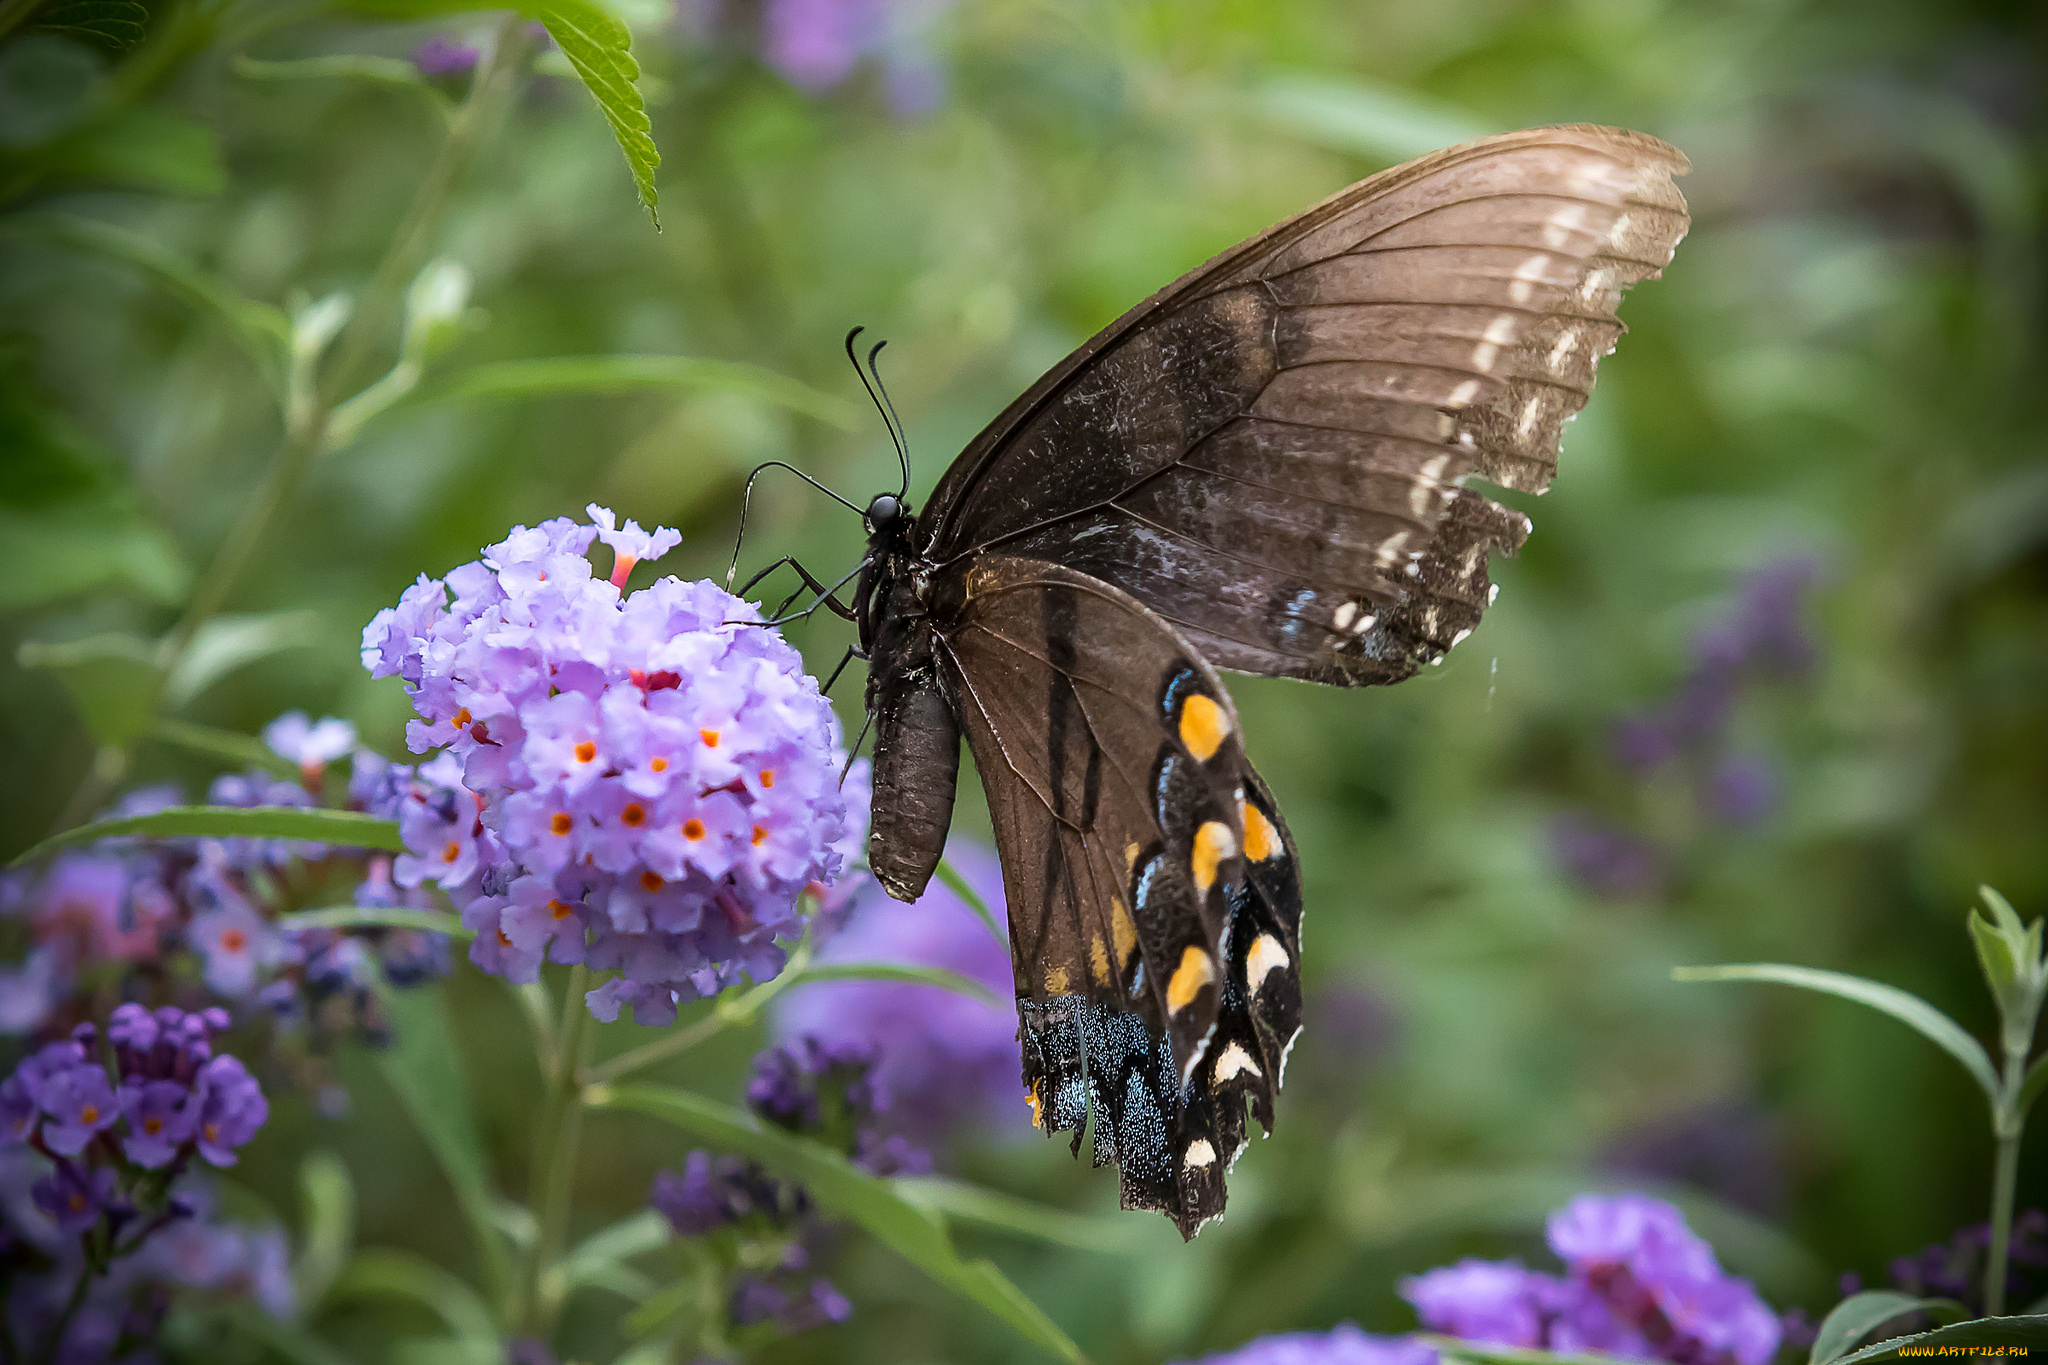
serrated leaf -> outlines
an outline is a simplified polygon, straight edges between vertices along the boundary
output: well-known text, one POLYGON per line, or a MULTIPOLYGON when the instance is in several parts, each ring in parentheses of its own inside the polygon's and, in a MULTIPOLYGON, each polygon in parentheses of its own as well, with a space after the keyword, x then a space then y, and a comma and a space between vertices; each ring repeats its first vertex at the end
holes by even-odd
POLYGON ((17 856, 11 865, 21 865, 60 850, 117 837, 174 838, 258 838, 304 840, 346 847, 396 851, 404 849, 397 822, 359 812, 295 807, 195 807, 170 807, 150 814, 97 821, 49 837, 17 856))
POLYGON ((21 668, 48 671, 61 681, 92 737, 103 746, 124 747, 141 737, 153 724, 163 684, 154 642, 126 633, 108 633, 65 642, 23 642, 15 656, 21 668))
POLYGON ((1717 966, 1675 968, 1672 979, 1690 982, 1746 981, 1784 984, 1853 1001, 1881 1011, 1913 1028, 1959 1061, 1996 1106, 2000 1083, 1984 1047, 1944 1012, 1918 997, 1894 987, 1847 974, 1784 964, 1734 964, 1717 966))
POLYGON ((137 0, 56 0, 37 12, 34 26, 39 30, 87 39, 116 51, 124 51, 140 42, 145 35, 149 16, 148 8, 137 0))
POLYGON ((272 654, 316 644, 322 636, 318 614, 308 611, 288 611, 269 613, 216 615, 201 623, 164 683, 164 707, 174 711, 197 697, 227 675, 272 654))
POLYGON ((300 1180, 304 1213, 299 1251, 292 1268, 297 1301, 305 1313, 316 1310, 353 1255, 355 1232, 355 1203, 353 1183, 345 1162, 329 1151, 310 1151, 301 1165, 300 1180))
POLYGON ((852 1220, 945 1287, 982 1306, 1039 1347, 1066 1361, 1085 1359, 1070 1338, 988 1260, 962 1261, 942 1217, 903 1198, 888 1182, 851 1165, 837 1150, 760 1124, 744 1112, 690 1092, 645 1083, 588 1089, 584 1098, 590 1105, 642 1112, 676 1125, 697 1139, 752 1158, 786 1176, 801 1181, 823 1209, 852 1220))
POLYGON ((599 105, 627 161, 639 197, 659 231, 658 193, 654 177, 661 159, 651 135, 651 124, 638 83, 640 69, 631 51, 631 32, 623 22, 590 0, 530 0, 521 11, 539 19, 599 105))
POLYGON ((387 986, 380 991, 380 1001, 392 1026, 393 1044, 378 1055, 379 1067, 439 1163, 476 1240, 495 1301, 501 1301, 511 1282, 511 1264, 495 1218, 495 1197, 467 1097, 467 1089, 445 1013, 443 991, 435 988, 392 989, 387 986))
POLYGON ((1925 1311, 1965 1314, 1967 1310, 1953 1300, 1921 1297, 1889 1290, 1876 1290, 1855 1294, 1839 1302, 1820 1323, 1809 1357, 1809 1365, 1826 1365, 1853 1350, 1865 1339, 1884 1325, 1906 1314, 1925 1311))
POLYGON ((930 986, 978 999, 991 1004, 1005 1003, 979 981, 951 969, 890 963, 830 963, 812 965, 803 970, 803 984, 836 980, 878 980, 930 986))
POLYGON ((475 932, 464 925, 458 917, 443 912, 394 907, 343 906, 295 912, 279 916, 274 923, 281 929, 331 928, 336 929, 389 927, 421 930, 445 934, 459 941, 474 939, 475 932))
POLYGON ((1960 1358, 1970 1354, 1969 1348, 1992 1346, 2021 1346, 2033 1349, 2048 1348, 2048 1316, 2026 1315, 1978 1319, 1937 1328, 1923 1333, 1879 1343, 1839 1358, 1835 1365, 1856 1365, 1899 1358, 1941 1357, 1960 1358))

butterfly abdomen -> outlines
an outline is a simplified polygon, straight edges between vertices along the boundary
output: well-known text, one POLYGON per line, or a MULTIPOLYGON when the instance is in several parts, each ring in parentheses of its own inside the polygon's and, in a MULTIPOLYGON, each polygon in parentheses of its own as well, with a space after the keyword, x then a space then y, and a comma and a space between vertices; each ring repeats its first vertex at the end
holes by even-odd
POLYGON ((869 707, 875 723, 874 790, 891 794, 891 800, 874 802, 869 841, 869 868, 892 897, 910 903, 921 896, 943 852, 956 792, 961 734, 953 710, 940 690, 932 658, 933 639, 929 618, 916 603, 914 586, 907 575, 887 575, 878 591, 885 607, 878 624, 869 683, 869 707))

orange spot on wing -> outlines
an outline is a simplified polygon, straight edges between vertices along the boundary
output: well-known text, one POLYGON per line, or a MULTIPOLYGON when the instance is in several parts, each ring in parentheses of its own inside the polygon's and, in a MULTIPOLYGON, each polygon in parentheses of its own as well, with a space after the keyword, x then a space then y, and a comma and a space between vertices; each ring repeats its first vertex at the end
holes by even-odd
POLYGON ((1179 724, 1179 732, 1182 742, 1199 761, 1206 762, 1213 758, 1231 731, 1231 722, 1228 712, 1214 700, 1197 692, 1188 696, 1183 703, 1179 724))
POLYGON ((1169 981, 1167 993, 1167 1004, 1170 1013, 1178 1013, 1192 1003, 1204 987, 1215 980, 1214 962, 1204 949, 1191 945, 1185 949, 1182 959, 1169 981))
POLYGON ((1279 851, 1282 845, 1277 829, 1257 807, 1244 801, 1241 805, 1244 840, 1243 850, 1247 858, 1253 861, 1265 861, 1279 851))
POLYGON ((1219 821, 1207 821, 1197 830, 1194 840, 1191 862, 1191 868, 1198 893, 1206 895, 1216 881, 1221 863, 1239 852, 1235 835, 1227 825, 1219 821))

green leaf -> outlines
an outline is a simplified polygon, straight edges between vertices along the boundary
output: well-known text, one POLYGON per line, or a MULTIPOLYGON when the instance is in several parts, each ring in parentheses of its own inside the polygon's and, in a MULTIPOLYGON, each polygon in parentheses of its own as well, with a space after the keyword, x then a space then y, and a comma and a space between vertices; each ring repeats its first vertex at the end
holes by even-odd
POLYGON ((965 903, 982 921, 996 939, 1007 951, 1009 944, 1007 936, 984 899, 943 856, 937 865, 936 872, 942 883, 965 903))
POLYGON ((658 200, 655 172, 660 163, 642 93, 638 87, 639 67, 631 52, 631 32, 624 23, 591 0, 528 0, 521 10, 540 20, 598 103, 626 159, 639 197, 659 231, 658 200))
POLYGON ((1265 120, 1323 146, 1393 165, 1438 149, 1474 140, 1496 130, 1469 110, 1401 88, 1353 76, 1294 73, 1272 77, 1254 88, 1252 101, 1265 120))
POLYGON ((951 969, 888 963, 846 963, 842 964, 818 964, 807 967, 802 974, 802 983, 838 980, 883 980, 930 986, 979 999, 991 1004, 1005 1003, 982 983, 951 969))
POLYGON ((857 411, 842 399, 770 370, 746 364, 681 356, 647 355, 610 355, 499 362, 471 367, 440 383, 420 389, 401 406, 468 399, 508 399, 567 393, 616 393, 645 387, 733 393, 774 403, 846 430, 857 425, 857 411))
POLYGON ((2044 1054, 2034 1062, 2027 1072, 2017 1095, 2015 1106, 2015 1114, 2023 1118, 2048 1086, 2048 1054, 2044 1054))
POLYGON ((191 578, 174 541, 121 498, 75 500, 58 506, 32 509, 0 508, 0 610, 15 610, 77 595, 98 587, 124 585, 152 601, 169 605, 183 598, 191 578))
POLYGON ((200 624, 164 684, 164 708, 174 711, 192 700, 230 673, 273 654, 318 643, 321 637, 319 616, 311 611, 288 611, 271 613, 216 615, 200 624))
POLYGON ((140 42, 145 35, 149 14, 147 7, 138 0, 56 0, 37 12, 34 25, 37 29, 86 39, 116 51, 125 51, 140 42))
POLYGON ((2000 1085, 1987 1053, 1972 1036, 1946 1014, 1910 993, 1885 984, 1842 973, 1783 964, 1736 964, 1719 966, 1674 968, 1673 979, 1686 982, 1746 981, 1785 984, 1862 1003, 1904 1022, 1957 1059, 1996 1106, 2000 1085))
POLYGON ((379 997, 392 1026, 393 1044, 377 1056, 380 1068, 440 1164, 476 1239, 494 1301, 502 1301, 511 1284, 511 1263, 497 1226, 495 1203, 482 1148, 472 1117, 459 1059, 446 1019, 443 992, 436 988, 390 989, 381 989, 379 997))
POLYGON ((2048 1347, 2048 1316, 2030 1315, 1978 1319, 1937 1328, 1923 1333, 1879 1343, 1839 1358, 1835 1365, 1855 1365, 1898 1358, 1940 1357, 1961 1358, 1973 1353, 1968 1349, 1939 1350, 1939 1348, 1979 1348, 1989 1346, 2024 1346, 2033 1349, 2048 1347))
POLYGON ((237 732, 169 718, 160 718, 149 732, 151 738, 168 745, 218 760, 238 769, 260 769, 282 777, 297 778, 301 775, 299 766, 276 752, 257 738, 237 732))
POLYGON ((1825 1365, 1847 1354, 1882 1326, 1906 1314, 1923 1311, 1966 1316, 1968 1311, 1953 1300, 1920 1297, 1889 1290, 1860 1292, 1843 1300, 1822 1320, 1809 1355, 1809 1365, 1825 1365))
POLYGON ((316 79, 356 79, 413 90, 425 95, 445 114, 449 106, 446 96, 424 77, 416 65, 404 59, 363 54, 334 54, 294 60, 258 60, 237 53, 231 64, 235 74, 246 79, 269 81, 290 81, 316 79))
POLYGON ((278 379, 290 336, 290 322, 281 309, 245 297, 226 282, 194 266, 147 237, 107 222, 64 215, 38 214, 20 217, 7 230, 118 261, 143 272, 173 295, 224 322, 239 343, 255 357, 266 376, 278 379))
POLYGON ((633 1110, 666 1120, 701 1140, 749 1157, 803 1183, 822 1207, 857 1223, 945 1287, 977 1303, 1049 1353, 1069 1362, 1084 1360, 1077 1345, 988 1260, 963 1261, 954 1248, 943 1218, 906 1200, 887 1182, 855 1167, 839 1153, 820 1144, 760 1124, 744 1112, 686 1091, 643 1083, 587 1089, 585 1101, 595 1106, 633 1110))
POLYGON ((355 1233, 355 1199, 351 1175, 341 1159, 329 1151, 309 1152, 301 1164, 300 1180, 304 1211, 300 1250, 293 1267, 296 1296, 303 1312, 311 1312, 319 1306, 348 1263, 353 1252, 355 1233))
POLYGON ((656 1250, 669 1242, 673 1233, 663 1216, 652 1209, 642 1209, 589 1236, 544 1273, 543 1295, 558 1302, 579 1286, 606 1289, 638 1303, 654 1295, 657 1285, 650 1277, 626 1263, 633 1257, 656 1250))
POLYGON ((219 141, 211 128, 158 106, 131 107, 83 126, 51 143, 40 157, 49 175, 67 181, 88 181, 171 194, 208 197, 221 193, 228 180, 219 141))
POLYGON ((958 1220, 1052 1244, 1111 1255, 1139 1253, 1156 1242, 1149 1224, 1133 1219, 1109 1219, 1072 1213, 943 1176, 898 1177, 890 1181, 899 1196, 916 1206, 958 1220))
POLYGON ((337 1280, 330 1296, 335 1300, 353 1297, 391 1297, 411 1301, 427 1309, 447 1325, 452 1335, 480 1362, 497 1363, 501 1358, 499 1331, 490 1311, 469 1284, 416 1253, 391 1249, 371 1249, 360 1253, 337 1280))
POLYGON ((404 849, 396 822, 359 812, 292 807, 173 807, 145 815, 104 820, 72 828, 38 843, 15 858, 12 865, 20 865, 59 850, 115 837, 136 836, 148 838, 237 837, 307 840, 346 847, 396 851, 404 849))
POLYGON ((25 669, 45 670, 54 674, 65 687, 92 737, 102 746, 125 747, 148 731, 154 720, 163 680, 157 664, 155 643, 130 634, 110 633, 61 642, 25 642, 17 649, 17 663, 25 669))
POLYGON ((475 932, 464 925, 458 917, 443 912, 390 907, 341 906, 296 912, 278 916, 275 922, 279 928, 293 929, 310 928, 365 928, 386 927, 416 929, 446 934, 460 941, 474 939, 475 932))
POLYGON ((268 1348, 278 1356, 294 1365, 357 1365, 349 1356, 297 1325, 277 1319, 247 1298, 209 1306, 208 1315, 228 1324, 241 1335, 268 1348))

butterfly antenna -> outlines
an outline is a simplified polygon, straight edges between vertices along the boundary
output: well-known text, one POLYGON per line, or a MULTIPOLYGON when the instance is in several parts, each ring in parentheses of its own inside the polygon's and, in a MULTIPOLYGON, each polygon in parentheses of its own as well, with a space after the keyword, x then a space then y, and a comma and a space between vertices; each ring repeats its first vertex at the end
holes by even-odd
POLYGON ((742 509, 737 533, 725 580, 726 591, 731 591, 746 525, 754 483, 761 474, 772 468, 780 468, 792 473, 811 486, 857 514, 865 515, 863 509, 799 469, 782 461, 770 459, 750 471, 743 493, 742 509))
POLYGON ((907 442, 907 434, 881 379, 876 363, 879 352, 888 344, 885 340, 876 344, 868 353, 867 366, 875 387, 881 393, 881 404, 886 410, 886 416, 891 428, 891 435, 898 454, 902 477, 898 495, 899 500, 906 496, 909 476, 907 442))

